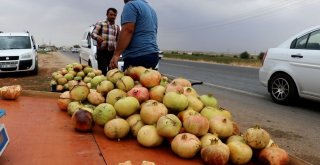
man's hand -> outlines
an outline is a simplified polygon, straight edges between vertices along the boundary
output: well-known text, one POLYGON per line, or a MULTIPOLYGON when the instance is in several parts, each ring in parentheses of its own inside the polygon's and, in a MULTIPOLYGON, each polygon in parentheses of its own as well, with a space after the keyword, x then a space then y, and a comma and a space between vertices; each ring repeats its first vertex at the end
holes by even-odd
POLYGON ((120 55, 113 55, 113 56, 110 62, 109 67, 111 69, 118 68, 118 62, 120 58, 120 55))
POLYGON ((98 44, 101 44, 103 41, 102 37, 100 36, 98 36, 97 41, 98 44))

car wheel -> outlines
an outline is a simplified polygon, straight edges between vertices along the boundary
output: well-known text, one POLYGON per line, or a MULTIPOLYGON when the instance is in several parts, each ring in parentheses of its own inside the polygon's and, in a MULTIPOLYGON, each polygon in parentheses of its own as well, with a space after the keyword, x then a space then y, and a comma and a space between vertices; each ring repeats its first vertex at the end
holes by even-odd
POLYGON ((271 97, 273 101, 279 104, 288 104, 292 102, 296 99, 298 95, 296 86, 293 80, 289 75, 281 73, 274 76, 271 79, 268 86, 271 97))

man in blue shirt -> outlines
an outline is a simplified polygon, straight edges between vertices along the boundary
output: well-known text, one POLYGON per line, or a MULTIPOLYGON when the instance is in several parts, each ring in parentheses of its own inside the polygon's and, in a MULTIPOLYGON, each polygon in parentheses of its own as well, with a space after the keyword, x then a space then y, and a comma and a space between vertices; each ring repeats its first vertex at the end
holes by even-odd
POLYGON ((159 60, 158 54, 159 50, 157 43, 157 30, 158 26, 156 13, 152 7, 144 0, 124 0, 125 4, 121 17, 121 22, 122 28, 120 32, 118 40, 116 49, 110 63, 109 68, 117 68, 117 63, 120 58, 120 55, 122 55, 124 62, 124 70, 130 66, 143 66, 147 68, 155 68, 159 60))

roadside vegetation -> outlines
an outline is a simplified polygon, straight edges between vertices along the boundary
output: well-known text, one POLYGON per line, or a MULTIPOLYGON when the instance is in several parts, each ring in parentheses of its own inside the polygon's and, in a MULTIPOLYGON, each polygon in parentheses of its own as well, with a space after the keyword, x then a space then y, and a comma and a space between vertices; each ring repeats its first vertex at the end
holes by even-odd
POLYGON ((174 52, 164 52, 164 58, 178 59, 205 62, 219 63, 224 64, 241 66, 254 67, 261 67, 262 63, 262 58, 264 53, 262 52, 258 55, 251 55, 247 52, 246 51, 239 54, 227 54, 229 55, 223 54, 214 54, 194 53, 184 53, 176 52, 172 51, 174 52))

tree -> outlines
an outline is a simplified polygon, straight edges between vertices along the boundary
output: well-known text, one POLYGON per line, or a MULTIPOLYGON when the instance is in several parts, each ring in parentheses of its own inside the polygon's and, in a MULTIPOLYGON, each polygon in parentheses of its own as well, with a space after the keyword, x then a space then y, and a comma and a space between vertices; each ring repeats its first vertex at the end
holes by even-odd
POLYGON ((258 54, 258 59, 261 60, 262 60, 265 53, 264 52, 260 52, 259 56, 258 54))
POLYGON ((244 53, 243 51, 240 55, 240 58, 243 59, 249 59, 250 55, 246 50, 244 53))

